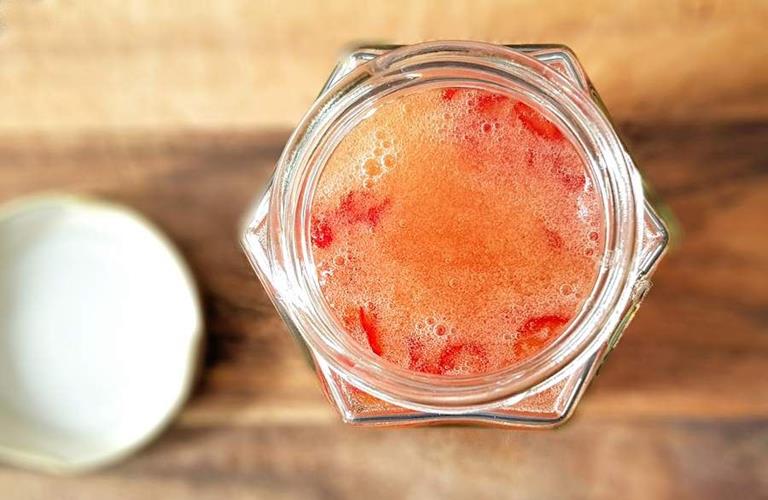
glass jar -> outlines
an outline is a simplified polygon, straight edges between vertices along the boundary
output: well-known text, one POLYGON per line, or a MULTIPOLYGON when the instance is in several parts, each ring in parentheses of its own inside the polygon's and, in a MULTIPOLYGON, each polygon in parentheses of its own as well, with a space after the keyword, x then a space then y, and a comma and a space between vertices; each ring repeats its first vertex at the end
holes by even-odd
POLYGON ((432 42, 400 47, 386 46, 355 49, 342 58, 318 98, 290 137, 269 185, 247 218, 242 240, 244 249, 279 313, 309 355, 328 397, 348 423, 381 425, 456 422, 531 427, 550 427, 565 422, 604 359, 617 342, 650 286, 649 277, 668 243, 668 231, 645 197, 640 175, 610 122, 597 95, 573 53, 567 47, 554 45, 504 46, 473 42, 432 42), (467 86, 510 93, 538 107, 568 135, 584 159, 602 202, 605 225, 604 246, 596 283, 584 305, 559 338, 532 357, 499 372, 450 377, 414 372, 391 364, 355 343, 332 315, 320 291, 310 246, 309 223, 313 192, 325 162, 342 137, 370 113, 384 97, 420 86, 467 86))

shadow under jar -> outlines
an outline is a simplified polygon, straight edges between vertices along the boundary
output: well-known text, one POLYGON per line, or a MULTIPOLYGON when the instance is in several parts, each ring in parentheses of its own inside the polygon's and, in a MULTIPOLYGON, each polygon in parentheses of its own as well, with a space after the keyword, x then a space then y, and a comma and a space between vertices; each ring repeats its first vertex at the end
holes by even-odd
POLYGON ((373 425, 459 422, 528 427, 550 427, 565 422, 608 352, 613 348, 649 288, 649 277, 668 243, 668 231, 646 199, 639 174, 572 51, 562 46, 503 46, 472 42, 432 42, 408 46, 357 48, 342 59, 319 96, 289 140, 269 184, 247 219, 242 242, 249 259, 285 322, 306 349, 327 394, 346 422, 373 425))

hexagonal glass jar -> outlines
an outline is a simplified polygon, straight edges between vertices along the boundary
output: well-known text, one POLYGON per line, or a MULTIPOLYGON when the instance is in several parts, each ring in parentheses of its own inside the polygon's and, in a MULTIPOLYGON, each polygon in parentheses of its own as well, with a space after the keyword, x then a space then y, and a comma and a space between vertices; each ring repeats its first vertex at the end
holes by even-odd
POLYGON ((372 425, 458 422, 527 427, 551 427, 566 421, 603 360, 616 343, 649 288, 649 278, 669 239, 665 225, 646 199, 640 175, 606 115, 600 101, 574 54, 565 46, 504 46, 473 42, 432 42, 414 45, 358 48, 343 57, 319 96, 290 138, 265 191, 248 215, 242 237, 244 249, 281 316, 308 353, 328 397, 346 422, 372 425), (397 367, 359 346, 343 330, 326 305, 317 282, 309 241, 309 215, 314 187, 328 157, 345 133, 366 116, 384 96, 419 86, 470 86, 511 93, 542 111, 567 134, 581 154, 599 192, 604 211, 605 241, 597 281, 583 308, 558 338, 531 358, 497 373, 449 377, 419 373, 397 367))

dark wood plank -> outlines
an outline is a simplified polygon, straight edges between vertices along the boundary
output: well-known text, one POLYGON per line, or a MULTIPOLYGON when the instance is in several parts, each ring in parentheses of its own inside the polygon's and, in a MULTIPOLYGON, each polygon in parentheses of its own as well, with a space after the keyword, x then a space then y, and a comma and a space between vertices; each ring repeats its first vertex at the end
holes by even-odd
MULTIPOLYGON (((768 179, 761 148, 768 136, 768 127, 762 124, 646 125, 628 123, 624 127, 639 162, 681 221, 684 237, 661 266, 654 290, 595 385, 585 405, 588 411, 697 416, 706 407, 722 416, 765 416, 768 412, 768 387, 743 384, 763 375, 768 349, 766 302, 768 297, 768 233, 763 231, 768 179)), ((39 137, 8 139, 0 144, 6 174, 0 176, 0 197, 6 198, 41 189, 72 189, 119 200, 142 211, 170 233, 191 263, 204 294, 210 340, 199 398, 185 421, 215 421, 220 407, 222 421, 233 407, 255 405, 263 409, 263 399, 279 407, 287 398, 300 407, 324 404, 316 396, 315 383, 243 257, 237 241, 238 221, 254 195, 262 189, 285 139, 285 134, 213 133, 161 137, 93 136, 54 141, 39 137)))

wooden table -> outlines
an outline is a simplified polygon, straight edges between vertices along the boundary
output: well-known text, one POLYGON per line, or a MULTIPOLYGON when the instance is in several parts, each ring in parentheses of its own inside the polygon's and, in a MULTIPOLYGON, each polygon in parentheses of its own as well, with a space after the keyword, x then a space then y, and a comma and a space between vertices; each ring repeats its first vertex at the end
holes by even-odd
POLYGON ((768 20, 766 3, 690 1, 609 5, 588 1, 578 7, 488 2, 394 2, 376 9, 356 4, 201 2, 156 6, 154 2, 102 2, 88 6, 65 2, 7 0, 0 5, 0 61, 0 201, 39 190, 72 190, 121 201, 149 215, 177 242, 196 274, 204 298, 208 337, 205 364, 197 392, 174 426, 155 443, 122 464, 91 475, 63 479, 0 466, 0 499, 476 498, 765 498, 768 494, 768 112, 765 29, 768 20), (646 174, 679 218, 685 237, 663 263, 644 306, 568 425, 554 432, 519 432, 461 427, 377 430, 341 425, 238 249, 236 222, 268 177, 290 129, 326 77, 340 44, 363 37, 407 41, 433 37, 566 42, 579 53, 646 174))

